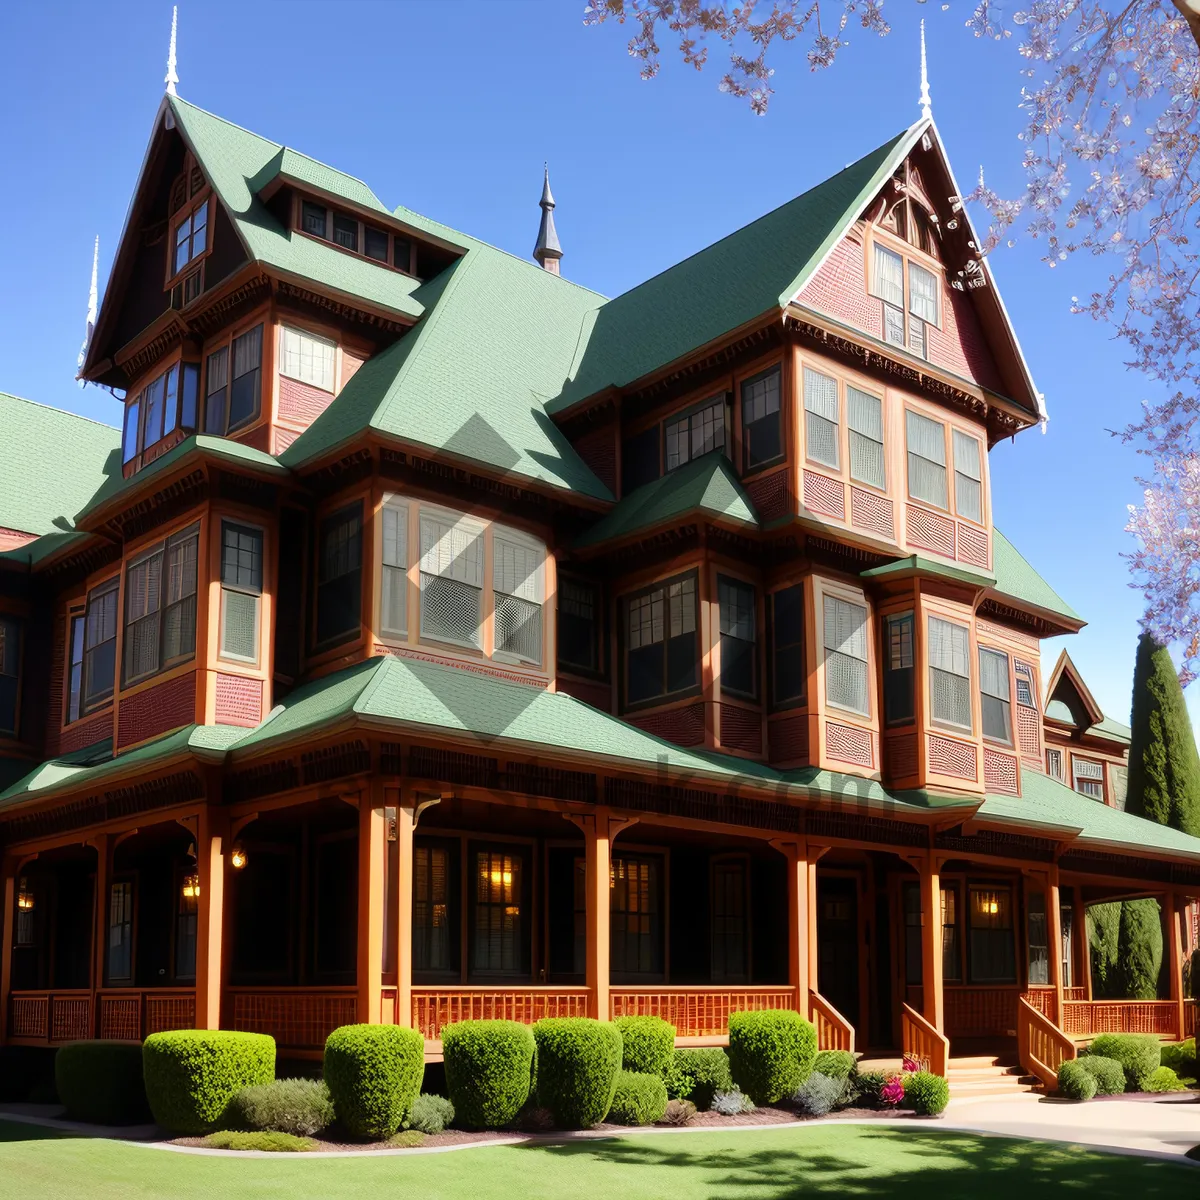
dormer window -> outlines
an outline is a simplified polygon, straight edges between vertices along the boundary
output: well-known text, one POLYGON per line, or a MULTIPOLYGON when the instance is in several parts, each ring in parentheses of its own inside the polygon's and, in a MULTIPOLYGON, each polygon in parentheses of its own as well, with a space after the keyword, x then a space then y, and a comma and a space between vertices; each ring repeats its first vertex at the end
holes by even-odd
POLYGON ((883 312, 882 335, 888 343, 902 347, 923 358, 928 358, 928 326, 939 328, 941 323, 941 277, 932 267, 936 264, 935 245, 930 218, 918 204, 909 203, 907 216, 900 204, 876 227, 880 234, 872 239, 870 257, 870 293, 882 300, 883 312), (915 247, 915 252, 908 253, 900 239, 915 247), (892 238, 882 234, 884 230, 897 236, 892 238))
POLYGON ((207 199, 176 224, 174 239, 174 260, 172 274, 178 274, 191 262, 204 253, 208 244, 208 230, 210 203, 207 199))
POLYGON ((177 429, 189 432, 196 431, 198 416, 199 364, 175 363, 140 390, 126 405, 123 438, 123 464, 127 465, 177 429))
POLYGON ((724 450, 726 442, 726 401, 722 395, 705 401, 696 408, 666 422, 665 427, 666 470, 669 471, 713 450, 724 450))
POLYGON ((320 201, 303 199, 299 203, 298 229, 308 236, 332 243, 342 249, 368 258, 385 266, 395 267, 407 274, 414 274, 413 245, 409 238, 391 233, 352 214, 332 209, 320 201))

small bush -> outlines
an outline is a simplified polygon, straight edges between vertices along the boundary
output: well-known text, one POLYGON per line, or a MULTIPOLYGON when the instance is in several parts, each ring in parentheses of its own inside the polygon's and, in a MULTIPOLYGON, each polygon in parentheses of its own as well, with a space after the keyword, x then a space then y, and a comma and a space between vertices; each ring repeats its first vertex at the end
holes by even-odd
POLYGON ((713 1096, 711 1110, 723 1116, 732 1116, 755 1111, 756 1107, 752 1099, 735 1087, 732 1091, 719 1091, 713 1096))
POLYGON ((142 1045, 138 1042, 107 1040, 69 1042, 59 1049, 54 1060, 54 1071, 58 1097, 72 1119, 103 1125, 123 1125, 148 1120, 149 1112, 143 1076, 142 1045))
POLYGON ((1182 1042, 1163 1044, 1160 1049, 1160 1062, 1162 1066, 1169 1067, 1180 1077, 1194 1077, 1197 1072, 1196 1040, 1194 1037, 1182 1042))
POLYGON ((1122 1094, 1125 1089, 1125 1076, 1123 1066, 1115 1060, 1096 1054, 1087 1054, 1076 1059, 1080 1064, 1096 1081, 1096 1094, 1101 1095, 1122 1094))
POLYGON ((814 1069, 792 1097, 792 1101, 803 1114, 812 1117, 824 1117, 840 1105, 845 1095, 846 1089, 846 1080, 833 1078, 814 1069))
POLYGON ((528 1100, 532 1082, 531 1072, 535 1051, 534 1035, 529 1027, 511 1020, 464 1021, 445 1027, 442 1037, 447 1088, 460 1123, 469 1128, 499 1128, 515 1120, 528 1100))
POLYGON ((415 1148, 420 1146, 426 1141, 427 1135, 421 1131, 410 1129, 398 1133, 388 1140, 388 1146, 394 1148, 415 1148))
POLYGON ((769 1104, 795 1092, 811 1072, 817 1049, 816 1028, 793 1010, 738 1011, 729 1017, 729 1057, 733 1078, 738 1087, 759 1104, 769 1104))
POLYGON ((547 1018, 536 1023, 533 1029, 537 1050, 537 1104, 551 1109, 559 1126, 573 1128, 588 1128, 602 1121, 611 1107, 622 1057, 621 1034, 614 1024, 587 1018, 547 1018))
POLYGON ((623 1043, 622 1067, 626 1071, 664 1076, 672 1064, 676 1031, 674 1026, 660 1018, 652 1016, 634 1016, 621 1018, 614 1022, 621 1034, 623 1043))
POLYGON ((920 1071, 905 1077, 904 1084, 904 1103, 919 1116, 937 1116, 944 1111, 949 1101, 949 1093, 948 1084, 945 1078, 929 1071, 920 1071))
POLYGON ((690 1123, 697 1111, 695 1104, 687 1100, 672 1099, 668 1102, 661 1122, 673 1126, 684 1126, 690 1123))
POLYGON ((700 1111, 709 1110, 716 1091, 733 1091, 734 1084, 727 1052, 721 1047, 683 1048, 676 1050, 665 1078, 669 1097, 691 1100, 700 1111))
POLYGON ((455 1115, 454 1105, 449 1099, 432 1094, 422 1093, 413 1100, 407 1120, 407 1128, 429 1135, 441 1133, 453 1122, 455 1115))
POLYGON ((1144 1091, 1146 1083, 1154 1070, 1160 1065, 1161 1051, 1160 1043, 1153 1035, 1139 1034, 1104 1034, 1096 1037, 1091 1044, 1090 1050, 1092 1054, 1114 1059, 1120 1063, 1125 1073, 1125 1090, 1133 1092, 1144 1091))
POLYGON ((340 1122, 353 1137, 371 1141, 390 1138, 403 1123, 420 1089, 424 1070, 424 1038, 418 1030, 390 1025, 357 1024, 335 1028, 326 1041, 324 1056, 324 1075, 340 1122))
POLYGON ((156 1123, 173 1133, 189 1135, 206 1134, 225 1124, 230 1102, 243 1087, 270 1083, 274 1077, 275 1043, 269 1035, 229 1031, 183 1030, 152 1034, 143 1044, 143 1070, 148 1102, 156 1123))
POLYGON ((245 1130, 281 1132, 303 1137, 313 1135, 331 1124, 334 1118, 334 1109, 328 1088, 323 1081, 304 1079, 285 1079, 241 1089, 231 1101, 229 1115, 232 1123, 245 1130))
POLYGON ((618 1074, 612 1102, 607 1118, 611 1122, 623 1125, 648 1125, 660 1120, 666 1112, 667 1100, 665 1085, 660 1075, 622 1070, 618 1074))
POLYGON ((1058 1092, 1065 1098, 1078 1101, 1089 1100, 1095 1096, 1097 1089, 1097 1079, 1085 1068, 1081 1059, 1067 1059, 1060 1064, 1057 1079, 1058 1092))
POLYGON ((1167 1093, 1187 1090, 1187 1085, 1180 1080, 1175 1071, 1168 1067, 1160 1066, 1153 1071, 1146 1082, 1144 1090, 1151 1093, 1167 1093))
POLYGON ((881 1102, 882 1091, 888 1080, 888 1075, 880 1070, 856 1074, 852 1079, 854 1099, 870 1106, 878 1106, 881 1102))
POLYGON ((856 1072, 857 1058, 852 1052, 831 1050, 817 1053, 813 1063, 812 1070, 833 1079, 847 1080, 856 1072))
POLYGON ((203 1139, 202 1145, 208 1148, 243 1151, 292 1152, 304 1152, 316 1149, 318 1143, 311 1138, 295 1136, 284 1132, 264 1131, 221 1131, 210 1134, 203 1139))

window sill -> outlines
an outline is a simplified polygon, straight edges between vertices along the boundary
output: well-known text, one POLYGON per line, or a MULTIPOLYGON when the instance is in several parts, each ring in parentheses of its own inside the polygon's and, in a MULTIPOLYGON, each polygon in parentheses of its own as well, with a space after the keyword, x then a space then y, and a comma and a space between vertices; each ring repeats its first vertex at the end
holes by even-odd
POLYGON ((196 658, 194 653, 186 659, 178 660, 149 675, 143 676, 134 681, 122 684, 118 694, 118 701, 122 702, 135 695, 139 694, 160 683, 169 681, 196 670, 196 658))
POLYGON ((702 696, 702 689, 697 686, 688 690, 666 694, 632 702, 626 702, 621 709, 621 715, 638 715, 644 712, 673 705, 681 702, 698 698, 702 696))
POLYGON ((787 454, 781 454, 775 458, 752 466, 746 465, 742 473, 742 478, 745 479, 772 469, 778 467, 786 465, 787 461, 787 454))

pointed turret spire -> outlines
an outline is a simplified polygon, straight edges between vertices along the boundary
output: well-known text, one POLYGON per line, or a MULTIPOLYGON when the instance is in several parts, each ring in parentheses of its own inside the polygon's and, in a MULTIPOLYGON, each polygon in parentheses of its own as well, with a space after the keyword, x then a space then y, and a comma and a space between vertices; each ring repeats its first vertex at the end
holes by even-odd
POLYGON ((541 222, 533 256, 545 270, 555 274, 560 274, 560 263, 563 253, 556 231, 553 213, 555 203, 550 188, 547 163, 545 170, 543 192, 539 204, 542 210, 541 222))
POLYGON ((90 344, 91 337, 96 323, 98 308, 98 258, 99 238, 97 234, 95 241, 85 329, 85 336, 77 359, 77 376, 81 388, 85 386, 85 381, 80 377, 83 370, 90 344))
POLYGON ((177 33, 177 6, 174 6, 167 64, 167 73, 164 81, 166 85, 166 94, 173 96, 177 95, 176 86, 178 84, 176 47, 177 33))
POLYGON ((920 27, 921 37, 921 83, 919 101, 922 119, 932 120, 931 99, 928 78, 927 67, 925 33, 925 22, 922 18, 920 27))

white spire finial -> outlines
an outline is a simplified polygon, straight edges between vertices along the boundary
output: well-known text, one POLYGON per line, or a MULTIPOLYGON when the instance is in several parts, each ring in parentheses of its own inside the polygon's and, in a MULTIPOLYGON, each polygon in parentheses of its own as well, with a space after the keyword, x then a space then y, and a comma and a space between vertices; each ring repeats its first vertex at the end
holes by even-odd
POLYGON ((985 189, 984 167, 980 163, 978 181, 978 185, 981 192, 985 189))
POLYGON ((176 69, 177 65, 176 48, 177 20, 177 6, 173 6, 173 11, 171 32, 167 65, 167 73, 165 77, 166 89, 167 94, 173 96, 177 95, 176 86, 179 81, 176 69))
POLYGON ((922 18, 921 23, 921 85, 919 101, 921 108, 921 119, 932 120, 931 100, 928 80, 925 35, 925 22, 922 18))
MULTIPOLYGON (((98 312, 98 261, 99 239, 97 234, 95 241, 84 339, 79 354, 77 362, 77 378, 83 370, 98 312)), ((80 388, 84 387, 86 381, 79 377, 80 388)))

